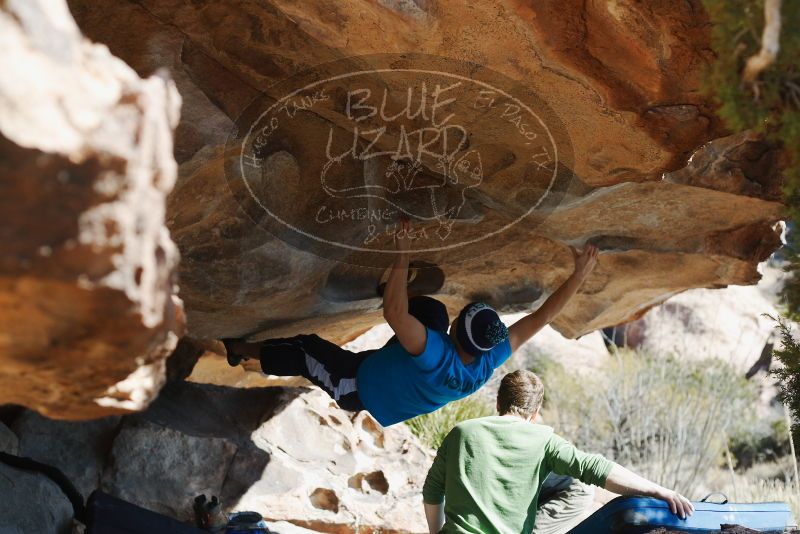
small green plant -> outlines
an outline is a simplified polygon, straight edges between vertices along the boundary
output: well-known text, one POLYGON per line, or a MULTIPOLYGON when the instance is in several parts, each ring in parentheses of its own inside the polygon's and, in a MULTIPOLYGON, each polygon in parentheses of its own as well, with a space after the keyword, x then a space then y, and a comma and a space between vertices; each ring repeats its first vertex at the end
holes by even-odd
POLYGON ((779 398, 789 410, 795 422, 792 429, 793 436, 796 443, 800 434, 800 429, 797 424, 800 419, 800 344, 792 333, 791 325, 782 317, 767 316, 776 321, 781 340, 781 346, 773 351, 773 356, 783 366, 772 370, 773 375, 779 380, 779 398))
POLYGON ((406 422, 414 434, 425 444, 434 449, 438 449, 442 441, 454 426, 462 421, 492 415, 494 411, 491 405, 481 398, 473 395, 451 403, 434 412, 414 418, 406 422))

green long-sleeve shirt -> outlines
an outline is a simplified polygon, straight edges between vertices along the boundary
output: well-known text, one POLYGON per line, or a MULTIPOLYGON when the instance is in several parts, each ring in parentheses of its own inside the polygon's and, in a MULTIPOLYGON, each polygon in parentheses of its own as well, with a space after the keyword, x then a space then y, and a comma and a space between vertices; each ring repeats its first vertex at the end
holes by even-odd
POLYGON ((614 463, 599 455, 583 453, 555 433, 551 427, 530 423, 515 417, 492 416, 461 422, 444 439, 423 486, 423 501, 429 504, 441 504, 444 499, 446 522, 441 533, 495 534, 530 534, 534 524, 541 484, 550 472, 575 477, 588 484, 603 486, 614 463))

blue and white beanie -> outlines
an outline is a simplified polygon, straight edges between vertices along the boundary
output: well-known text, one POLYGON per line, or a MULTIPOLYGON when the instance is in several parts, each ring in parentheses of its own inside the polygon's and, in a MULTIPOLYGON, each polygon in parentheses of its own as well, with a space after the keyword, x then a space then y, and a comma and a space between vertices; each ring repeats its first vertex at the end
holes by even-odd
POLYGON ((484 303, 474 302, 464 307, 459 314, 456 324, 456 337, 460 346, 471 356, 477 357, 487 352, 508 338, 508 329, 494 309, 484 303))

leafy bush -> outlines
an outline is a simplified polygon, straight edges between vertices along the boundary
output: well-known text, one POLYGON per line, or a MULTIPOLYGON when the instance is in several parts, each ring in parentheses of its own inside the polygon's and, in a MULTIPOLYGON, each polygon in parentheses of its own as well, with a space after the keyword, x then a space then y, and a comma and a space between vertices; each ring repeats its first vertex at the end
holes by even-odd
POLYGON ((444 438, 456 424, 465 420, 487 416, 494 413, 493 407, 480 397, 474 395, 451 403, 434 412, 414 418, 406 422, 414 434, 425 444, 437 450, 444 438))
POLYGON ((791 326, 782 318, 769 316, 776 321, 781 340, 781 346, 773 351, 773 355, 777 361, 781 363, 782 367, 776 369, 771 372, 778 378, 780 390, 779 398, 789 409, 795 422, 792 431, 796 443, 800 434, 800 429, 797 424, 800 419, 800 343, 793 337, 791 326))
POLYGON ((742 427, 749 424, 757 397, 754 386, 738 375, 731 366, 718 360, 687 361, 663 356, 657 357, 621 350, 604 369, 590 376, 578 376, 560 366, 549 366, 544 372, 546 406, 545 421, 580 448, 600 453, 664 485, 692 495, 707 472, 720 462, 728 435, 739 432, 742 427))

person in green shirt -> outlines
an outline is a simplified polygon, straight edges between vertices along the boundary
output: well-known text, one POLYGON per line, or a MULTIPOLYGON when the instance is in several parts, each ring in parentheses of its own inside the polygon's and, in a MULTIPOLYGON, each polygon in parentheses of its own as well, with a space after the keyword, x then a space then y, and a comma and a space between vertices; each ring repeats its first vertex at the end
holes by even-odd
MULTIPOLYGON (((519 370, 508 374, 502 380, 497 397, 497 409, 500 415, 469 420, 456 425, 442 442, 423 487, 423 500, 430 533, 494 534, 539 533, 536 519, 542 483, 550 473, 572 477, 584 483, 599 486, 617 494, 650 496, 666 501, 673 512, 683 519, 695 509, 685 497, 645 479, 597 454, 584 453, 555 433, 551 427, 533 423, 538 414, 543 398, 544 388, 540 379, 531 371, 519 370)), ((575 513, 565 513, 564 522, 575 517, 575 513)), ((559 531, 548 521, 548 532, 559 531)))

